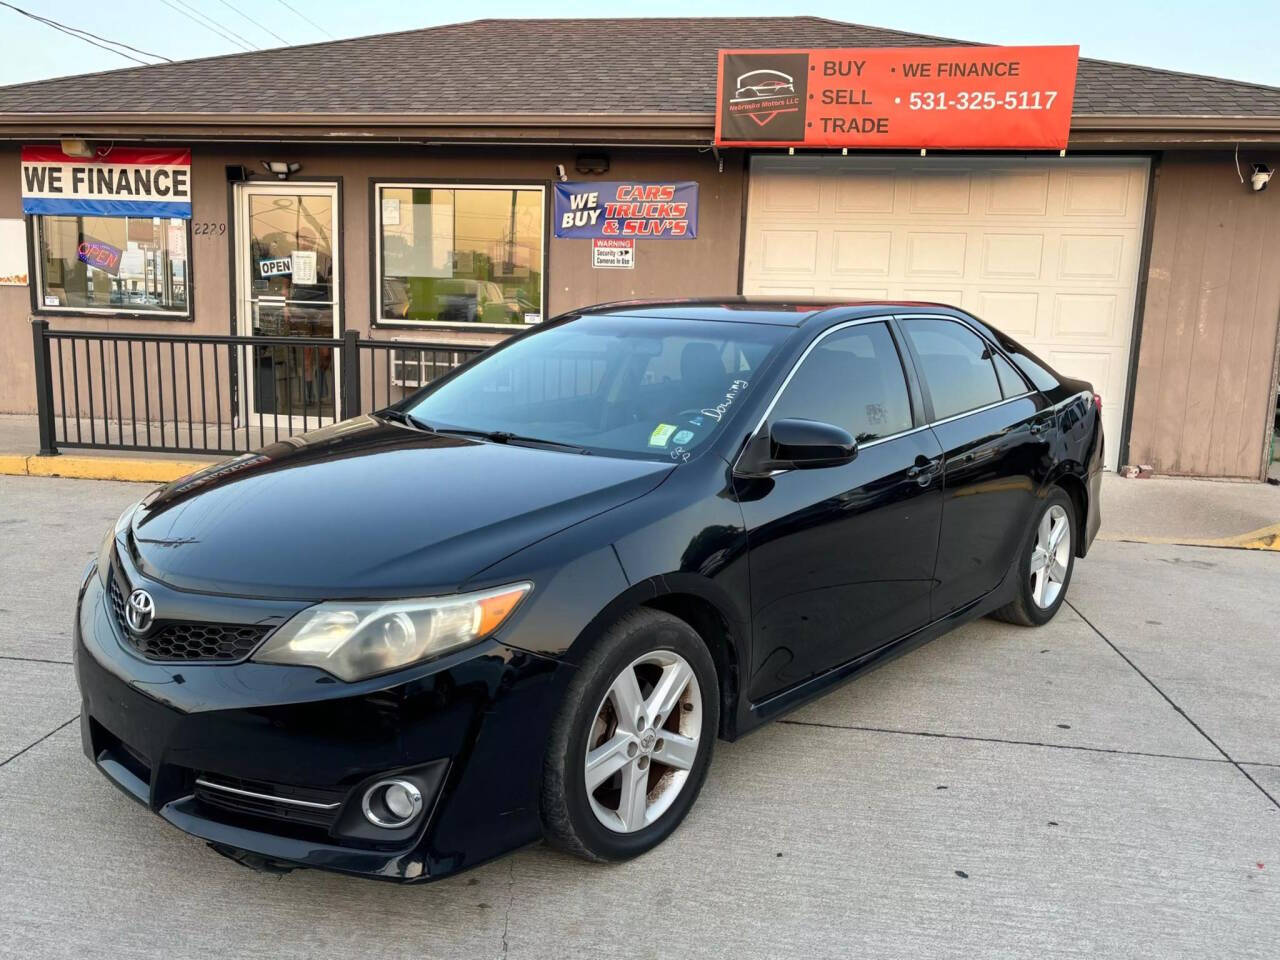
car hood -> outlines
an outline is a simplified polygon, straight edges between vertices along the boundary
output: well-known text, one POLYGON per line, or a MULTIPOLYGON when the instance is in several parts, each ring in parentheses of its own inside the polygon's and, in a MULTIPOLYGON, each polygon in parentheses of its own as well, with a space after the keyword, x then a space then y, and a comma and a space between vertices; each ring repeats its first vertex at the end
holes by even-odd
POLYGON ((143 573, 178 588, 259 597, 313 599, 429 595, 453 590, 490 565, 539 540, 653 490, 674 468, 661 462, 582 455, 424 432, 363 416, 216 465, 171 483, 143 501, 130 522, 127 546, 143 573))

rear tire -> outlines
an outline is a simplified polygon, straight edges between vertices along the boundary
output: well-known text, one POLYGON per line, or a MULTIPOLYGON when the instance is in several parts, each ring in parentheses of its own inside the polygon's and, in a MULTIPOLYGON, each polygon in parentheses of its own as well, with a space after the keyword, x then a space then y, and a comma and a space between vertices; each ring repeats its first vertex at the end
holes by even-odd
POLYGON ((714 664, 705 643, 688 623, 664 612, 642 607, 622 616, 587 655, 573 679, 552 728, 544 765, 541 812, 545 838, 554 846, 592 861, 623 861, 647 852, 672 833, 693 805, 707 773, 719 722, 718 684, 714 664))
POLYGON ((1015 574, 1018 579, 1018 591, 1014 600, 991 614, 993 618, 1023 626, 1041 626, 1053 618, 1064 601, 1074 567, 1074 552, 1078 530, 1075 506, 1068 494, 1060 487, 1054 486, 1040 505, 1019 553, 1015 574))

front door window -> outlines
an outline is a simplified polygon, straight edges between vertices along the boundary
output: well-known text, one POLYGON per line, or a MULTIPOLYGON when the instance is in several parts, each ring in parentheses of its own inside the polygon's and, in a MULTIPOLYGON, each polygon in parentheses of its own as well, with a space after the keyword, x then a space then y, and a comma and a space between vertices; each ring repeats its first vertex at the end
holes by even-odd
POLYGON ((265 341, 251 348, 246 376, 248 414, 323 420, 337 419, 337 350, 308 340, 336 338, 339 331, 338 300, 337 198, 335 185, 259 185, 240 186, 239 218, 240 332, 265 341))
POLYGON ((913 424, 910 400, 899 353, 887 326, 878 322, 857 325, 827 336, 817 344, 798 369, 771 412, 771 421, 795 418, 831 423, 847 430, 861 444, 909 430, 913 424))

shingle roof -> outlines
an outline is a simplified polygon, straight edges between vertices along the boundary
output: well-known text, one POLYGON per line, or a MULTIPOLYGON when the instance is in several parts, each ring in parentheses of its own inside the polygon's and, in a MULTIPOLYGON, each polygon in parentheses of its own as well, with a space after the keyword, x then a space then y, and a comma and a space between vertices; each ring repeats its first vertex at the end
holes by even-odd
MULTIPOLYGON (((810 17, 752 18, 481 20, 390 34, 156 65, 0 87, 0 119, 29 113, 272 114, 712 114, 718 48, 847 47, 953 44, 957 41, 810 17)), ((1280 88, 1082 58, 1075 99, 1075 115, 1280 117, 1280 88)))

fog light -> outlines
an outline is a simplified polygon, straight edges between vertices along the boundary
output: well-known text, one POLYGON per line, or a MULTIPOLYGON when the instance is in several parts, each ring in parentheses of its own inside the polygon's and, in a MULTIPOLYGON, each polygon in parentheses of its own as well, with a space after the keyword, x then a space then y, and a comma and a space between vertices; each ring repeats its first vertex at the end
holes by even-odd
POLYGON ((423 807, 423 799, 419 788, 409 780, 393 779, 377 782, 365 792, 362 802, 362 809, 367 820, 376 826, 389 829, 401 828, 409 824, 419 816, 423 807))
POLYGON ((384 800, 391 813, 400 820, 409 820, 415 812, 416 789, 401 783, 394 783, 387 787, 384 796, 384 800))

